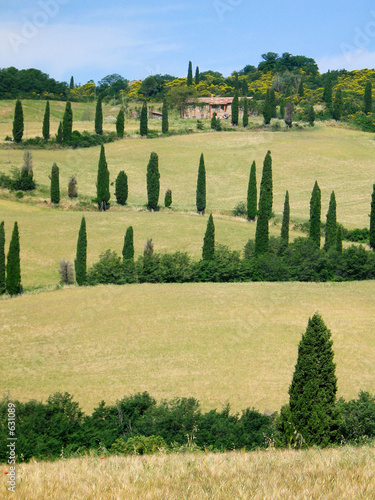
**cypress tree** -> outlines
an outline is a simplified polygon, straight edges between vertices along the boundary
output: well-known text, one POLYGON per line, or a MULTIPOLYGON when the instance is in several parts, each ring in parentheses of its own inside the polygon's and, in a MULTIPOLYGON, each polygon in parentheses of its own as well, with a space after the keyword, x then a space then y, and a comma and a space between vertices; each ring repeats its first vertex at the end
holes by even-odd
POLYGON ((342 93, 341 88, 336 89, 335 97, 333 107, 333 118, 337 121, 341 119, 342 114, 343 104, 342 93))
POLYGON ((101 147, 99 161, 98 165, 97 182, 97 199, 98 207, 100 211, 106 211, 109 207, 110 192, 109 189, 109 172, 105 156, 105 152, 102 144, 101 147))
POLYGON ((16 295, 22 293, 21 279, 20 260, 20 249, 19 236, 18 225, 15 221, 7 257, 6 274, 6 288, 7 292, 11 295, 16 295))
POLYGON ((325 102, 327 107, 330 108, 332 104, 332 84, 330 71, 328 71, 326 80, 323 93, 323 99, 325 102))
POLYGON ((196 197, 196 204, 197 212, 203 215, 206 207, 206 175, 205 168, 203 152, 200 157, 197 182, 196 197))
POLYGON ((298 96, 301 98, 305 97, 304 96, 304 87, 302 79, 301 81, 298 88, 298 96))
POLYGON ((366 84, 365 88, 364 97, 364 111, 366 115, 372 112, 372 85, 370 79, 366 84))
POLYGON ((268 208, 266 205, 266 201, 265 197, 260 196, 259 209, 257 219, 255 239, 255 255, 257 256, 268 252, 269 246, 269 227, 268 208))
POLYGON ((50 108, 49 101, 47 101, 46 104, 43 122, 42 132, 43 136, 44 139, 47 140, 50 138, 50 108))
POLYGON ((254 160, 251 166, 248 186, 247 199, 247 216, 248 220, 255 220, 257 213, 257 194, 256 171, 256 164, 254 160))
POLYGON ((271 112, 271 116, 272 118, 276 118, 277 116, 277 106, 275 92, 273 88, 271 88, 270 91, 269 95, 271 112))
POLYGON ((99 135, 103 135, 103 120, 102 103, 102 99, 99 95, 99 97, 97 100, 95 118, 95 133, 99 135))
POLYGON ((335 195, 334 191, 332 191, 330 199, 328 211, 326 217, 325 240, 324 248, 327 252, 330 248, 335 248, 337 244, 337 231, 336 208, 336 202, 335 195))
POLYGON ((14 141, 19 144, 22 140, 24 128, 24 123, 23 110, 21 101, 18 98, 15 105, 14 119, 13 124, 13 135, 14 141))
POLYGON ((213 260, 215 251, 215 230, 212 213, 208 219, 207 226, 204 238, 202 252, 202 260, 208 261, 213 260))
POLYGON ((284 119, 285 115, 285 100, 283 97, 280 101, 280 118, 283 119, 284 119))
POLYGON ((307 329, 300 342, 298 349, 298 357, 289 391, 289 402, 291 422, 302 437, 307 446, 325 446, 335 441, 339 423, 339 417, 336 405, 337 379, 335 373, 334 353, 332 347, 331 332, 327 328, 319 314, 315 314, 308 322, 307 329))
POLYGON ((51 184, 50 189, 51 203, 57 204, 60 202, 60 198, 59 177, 59 168, 55 162, 54 162, 51 169, 51 184))
POLYGON ((266 96, 263 105, 263 112, 264 122, 266 126, 270 123, 272 116, 272 109, 271 102, 270 89, 267 89, 266 96))
POLYGON ((77 180, 75 176, 73 175, 72 175, 69 180, 68 185, 68 197, 72 199, 78 196, 77 189, 77 180))
POLYGON ((200 75, 199 68, 197 65, 195 75, 195 85, 198 85, 200 82, 200 75))
POLYGON ((321 227, 321 192, 319 187, 317 181, 316 181, 313 188, 311 197, 310 202, 310 218, 309 237, 320 249, 321 227))
POLYGON ((233 125, 237 126, 238 124, 239 108, 238 93, 239 92, 235 91, 232 103, 231 110, 231 119, 232 125, 233 125))
POLYGON ((281 230, 281 251, 285 249, 288 246, 289 242, 289 232, 290 214, 289 195, 288 191, 286 191, 283 214, 281 230))
POLYGON ((122 252, 123 258, 124 261, 129 260, 134 260, 134 249, 133 234, 133 230, 132 226, 129 226, 126 231, 126 233, 124 239, 124 243, 122 252))
POLYGON ((3 220, 0 224, 0 294, 1 294, 5 293, 6 289, 6 275, 5 254, 5 233, 4 222, 3 220))
POLYGON ((308 109, 308 122, 310 126, 314 126, 315 118, 315 112, 313 103, 311 103, 308 109))
POLYGON ((63 142, 69 142, 71 138, 72 132, 73 119, 73 115, 70 101, 67 101, 62 124, 62 134, 63 142))
POLYGON ((165 134, 167 133, 169 129, 168 116, 168 109, 167 104, 165 99, 163 100, 162 113, 162 133, 165 134))
POLYGON ((272 162, 271 153, 272 152, 268 151, 265 157, 263 165, 262 178, 260 186, 259 209, 260 211, 260 204, 262 199, 264 202, 263 207, 268 220, 272 217, 273 196, 273 192, 272 169, 272 162))
POLYGON ((160 177, 158 165, 158 155, 153 151, 150 156, 149 162, 147 168, 147 189, 148 201, 147 205, 150 210, 155 210, 158 208, 158 204, 160 189, 160 177))
POLYGON ((369 238, 369 242, 370 246, 374 251, 375 249, 375 183, 373 186, 372 201, 371 200, 370 218, 370 227, 369 231, 370 233, 369 238))
POLYGON ((82 217, 78 238, 77 242, 77 246, 75 264, 75 269, 76 281, 79 286, 83 285, 86 281, 87 265, 87 241, 86 226, 85 217, 82 217))
POLYGON ((128 181, 126 173, 124 171, 120 171, 116 179, 115 184, 115 194, 116 200, 119 205, 125 205, 127 201, 128 195, 128 181))
POLYGON ((188 69, 187 80, 187 86, 192 86, 193 84, 193 78, 192 67, 192 63, 193 62, 189 61, 188 69))
POLYGON ((248 125, 248 101, 246 97, 244 97, 243 100, 243 126, 245 129, 248 125))
POLYGON ((62 122, 60 121, 57 132, 56 137, 56 141, 59 145, 60 144, 63 142, 63 133, 62 122))
POLYGON ((287 126, 290 128, 292 127, 293 115, 293 105, 289 100, 286 104, 286 106, 284 120, 287 126))
POLYGON ((212 129, 216 130, 217 126, 217 114, 218 113, 214 112, 212 117, 211 120, 211 129, 212 129))
POLYGON ((243 79, 242 81, 242 85, 241 89, 242 91, 242 95, 245 97, 247 97, 248 93, 248 85, 246 79, 243 79))
POLYGON ((337 230, 336 250, 336 251, 341 254, 342 254, 343 247, 342 242, 342 229, 341 225, 338 225, 337 230))
POLYGON ((116 121, 116 132, 118 137, 122 138, 124 135, 125 118, 124 114, 124 110, 121 108, 117 116, 116 121))
POLYGON ((70 82, 70 89, 74 89, 75 85, 74 83, 74 79, 72 75, 71 77, 70 82))
POLYGON ((172 191, 169 189, 167 189, 165 193, 164 204, 166 208, 169 208, 171 206, 172 202, 172 191))
POLYGON ((147 106, 146 102, 144 102, 141 110, 140 121, 140 135, 143 136, 147 136, 148 130, 148 123, 147 110, 147 106))

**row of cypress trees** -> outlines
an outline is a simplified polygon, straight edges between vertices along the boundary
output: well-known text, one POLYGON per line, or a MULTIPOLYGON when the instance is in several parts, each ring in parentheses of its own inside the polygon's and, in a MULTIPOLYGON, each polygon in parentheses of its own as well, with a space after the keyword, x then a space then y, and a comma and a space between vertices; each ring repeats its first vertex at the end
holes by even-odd
POLYGON ((12 296, 22 293, 20 259, 20 248, 18 224, 16 221, 14 224, 12 235, 7 256, 7 260, 5 264, 5 233, 4 220, 0 224, 0 293, 2 294, 6 292, 12 296))
MULTIPOLYGON (((144 102, 141 109, 140 120, 140 134, 142 137, 147 136, 149 131, 148 126, 148 113, 147 104, 148 103, 144 102)), ((164 98, 162 108, 162 133, 164 134, 168 133, 169 129, 168 106, 166 101, 164 98)))

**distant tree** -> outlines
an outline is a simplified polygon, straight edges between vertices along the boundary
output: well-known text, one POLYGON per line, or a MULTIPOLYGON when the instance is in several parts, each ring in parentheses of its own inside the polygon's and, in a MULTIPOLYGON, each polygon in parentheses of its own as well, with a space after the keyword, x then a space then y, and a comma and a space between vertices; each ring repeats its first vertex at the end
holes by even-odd
POLYGON ((134 249, 133 234, 133 230, 132 226, 129 226, 126 231, 126 233, 124 239, 124 243, 122 253, 124 262, 126 260, 134 260, 134 249))
POLYGON ((212 129, 216 130, 217 124, 217 114, 218 113, 214 112, 212 117, 211 120, 211 129, 212 129))
POLYGON ((255 220, 257 213, 257 194, 256 171, 256 164, 254 160, 251 166, 248 186, 247 199, 247 216, 248 220, 255 220))
POLYGON ((13 135, 14 141, 19 144, 22 140, 23 133, 24 129, 24 121, 22 105, 21 101, 18 98, 15 105, 14 119, 13 124, 13 135))
POLYGON ((196 197, 196 202, 197 212, 203 215, 206 207, 206 175, 204 159, 203 152, 200 157, 197 182, 196 197))
POLYGON ((1 294, 5 293, 6 289, 6 275, 5 254, 5 235, 4 222, 3 220, 0 224, 0 294, 1 294))
POLYGON ((310 126, 314 126, 315 118, 316 117, 315 115, 314 106, 312 102, 309 106, 308 111, 308 122, 310 126))
POLYGON ((102 102, 102 98, 99 96, 97 100, 96 106, 95 121, 95 133, 99 135, 103 135, 103 119, 102 102))
POLYGON ((124 136, 124 132, 125 120, 124 112, 123 108, 121 108, 117 116, 116 121, 116 130, 117 136, 121 138, 124 136))
POLYGON ((110 192, 109 189, 109 172, 106 160, 104 147, 101 145, 100 155, 99 159, 97 177, 97 199, 98 207, 100 211, 106 211, 109 207, 110 192))
POLYGON ((51 169, 51 182, 50 191, 51 203, 58 204, 59 204, 60 200, 59 176, 59 168, 55 162, 54 162, 51 169))
POLYGON ((289 232, 290 214, 289 193, 286 191, 283 214, 281 230, 281 250, 283 250, 288 246, 289 242, 289 232))
POLYGON ((60 121, 57 132, 56 137, 56 143, 61 144, 63 141, 63 131, 62 122, 60 121))
POLYGON ((64 260, 66 259, 62 259, 60 262, 59 271, 58 269, 60 276, 60 282, 63 284, 67 284, 69 285, 74 284, 74 269, 73 264, 69 261, 64 260))
POLYGON ((70 101, 67 101, 63 118, 62 127, 62 134, 63 142, 65 143, 70 141, 72 133, 73 119, 73 115, 70 101))
POLYGON ((50 138, 50 108, 49 101, 47 101, 46 104, 43 122, 42 132, 43 136, 44 139, 47 140, 50 138))
POLYGON ((193 62, 189 61, 188 69, 187 80, 187 86, 192 86, 193 84, 193 78, 192 67, 192 63, 193 62))
POLYGON ((258 256, 262 254, 267 253, 269 248, 269 225, 268 208, 265 196, 260 196, 259 207, 257 219, 255 239, 255 255, 258 256))
POLYGON ((71 90, 74 89, 75 85, 74 83, 74 79, 72 75, 70 81, 70 86, 69 86, 71 90))
POLYGON ((162 115, 162 133, 165 134, 167 133, 169 129, 168 116, 168 107, 165 99, 163 100, 162 115))
POLYGON ((152 239, 147 239, 144 248, 144 259, 150 259, 153 257, 154 251, 154 243, 153 245, 152 239))
POLYGON ((370 226, 369 233, 370 231, 369 242, 370 246, 374 251, 375 249, 375 185, 374 183, 373 188, 372 197, 370 215, 370 226))
POLYGON ((323 99, 325 102, 327 107, 330 108, 332 104, 332 84, 331 75, 330 71, 328 71, 323 93, 323 99))
POLYGON ((147 106, 146 102, 144 102, 141 110, 140 121, 140 135, 143 136, 147 136, 148 130, 148 121, 147 110, 147 106))
POLYGON ((343 105, 342 93, 341 88, 336 89, 335 97, 333 107, 333 117, 336 121, 340 120, 342 115, 343 105))
POLYGON ((343 237, 342 236, 342 229, 341 225, 338 225, 337 230, 336 250, 339 254, 342 254, 343 247, 342 242, 343 237))
POLYGON ((76 281, 79 286, 81 286, 86 282, 87 266, 87 241, 86 226, 85 217, 82 217, 78 238, 77 243, 76 257, 74 265, 75 265, 75 269, 76 281))
POLYGON ((16 295, 22 293, 21 277, 20 262, 20 249, 19 236, 18 225, 15 221, 7 257, 6 274, 6 288, 7 292, 11 295, 16 295))
POLYGON ((287 126, 290 128, 292 127, 293 115, 293 106, 291 102, 289 100, 286 104, 285 115, 284 120, 287 126))
POLYGON ((272 216, 273 196, 272 165, 271 151, 268 151, 265 157, 263 165, 262 178, 260 186, 259 207, 259 211, 260 209, 261 199, 263 202, 263 208, 268 219, 269 220, 272 216))
POLYGON ((246 79, 243 79, 242 82, 241 90, 242 94, 243 97, 247 97, 248 95, 248 85, 246 79))
POLYGON ((277 116, 277 110, 276 112, 277 106, 275 92, 273 88, 271 88, 269 94, 270 104, 271 112, 271 116, 272 118, 276 118, 277 116))
POLYGON ((128 181, 126 173, 124 171, 120 171, 116 179, 115 184, 115 194, 116 200, 119 205, 125 205, 127 201, 128 195, 128 181))
POLYGON ((336 207, 336 202, 335 195, 334 191, 332 191, 330 199, 328 211, 326 217, 325 237, 325 241, 324 248, 326 251, 332 248, 335 248, 337 243, 337 230, 336 207))
POLYGON ((20 174, 18 178, 14 182, 13 186, 15 190, 30 191, 35 189, 35 183, 33 179, 33 173, 32 154, 30 150, 25 150, 23 157, 23 165, 20 170, 20 174))
POLYGON ((195 85, 198 85, 200 82, 200 75, 199 68, 197 65, 195 75, 195 85))
POLYGON ((321 192, 319 187, 317 181, 316 181, 313 188, 311 197, 310 202, 310 218, 309 237, 320 249, 321 227, 321 192))
POLYGON ((208 219, 207 226, 204 238, 202 252, 202 260, 208 261, 214 259, 215 249, 215 230, 212 213, 208 219))
POLYGON ((169 208, 171 206, 172 202, 172 191, 169 189, 167 189, 165 193, 164 204, 166 208, 169 208))
POLYGON ((68 185, 68 195, 70 199, 74 198, 78 196, 77 189, 77 180, 75 176, 73 175, 72 175, 69 180, 68 185))
POLYGON ((279 114, 280 112, 280 118, 283 119, 285 118, 285 100, 283 97, 280 101, 280 109, 279 114))
POLYGON ((272 112, 273 112, 272 108, 271 101, 270 89, 267 89, 266 96, 263 105, 263 116, 265 125, 267 125, 270 123, 272 116, 272 112))
POLYGON ((366 115, 372 112, 372 85, 370 80, 368 80, 365 87, 364 98, 364 111, 366 115))
POLYGON ((301 98, 305 97, 304 96, 304 87, 303 82, 301 79, 298 89, 298 96, 301 98))
POLYGON ((147 168, 147 189, 148 201, 147 205, 149 210, 155 210, 158 208, 158 204, 160 189, 160 176, 158 164, 158 155, 153 151, 150 156, 149 162, 147 168))
POLYGON ((248 101, 246 97, 244 98, 243 99, 243 126, 245 129, 248 125, 248 101))
POLYGON ((233 125, 237 126, 238 124, 239 108, 238 93, 239 92, 235 91, 232 103, 231 110, 231 119, 232 125, 233 125))

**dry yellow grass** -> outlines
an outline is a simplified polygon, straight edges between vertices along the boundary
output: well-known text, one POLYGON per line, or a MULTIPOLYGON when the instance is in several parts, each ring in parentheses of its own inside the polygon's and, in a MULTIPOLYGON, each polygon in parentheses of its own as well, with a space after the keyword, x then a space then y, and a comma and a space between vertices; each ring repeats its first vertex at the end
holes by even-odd
MULTIPOLYGON (((109 499, 144 500, 249 500, 300 500, 305 499, 346 500, 370 500, 375 498, 375 449, 368 447, 357 448, 345 447, 340 449, 297 451, 290 450, 284 451, 272 450, 248 453, 235 452, 212 454, 159 455, 138 457, 130 456, 125 457, 107 456, 102 460, 98 457, 79 458, 54 462, 36 462, 18 465, 16 493, 8 493, 5 488, 5 478, 1 497, 22 500, 105 500, 109 499)), ((0 475, 6 470, 5 466, 0 466, 0 475)))

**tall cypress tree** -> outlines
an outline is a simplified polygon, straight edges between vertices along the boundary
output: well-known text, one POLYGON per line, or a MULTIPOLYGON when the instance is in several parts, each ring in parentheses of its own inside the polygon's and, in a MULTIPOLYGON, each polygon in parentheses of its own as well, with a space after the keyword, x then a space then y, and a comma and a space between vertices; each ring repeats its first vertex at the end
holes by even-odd
POLYGON ((332 84, 330 71, 328 71, 326 80, 323 93, 323 99, 325 102, 327 107, 330 108, 332 104, 332 84))
POLYGON ((158 203, 160 191, 160 177, 158 165, 158 155, 153 151, 150 156, 149 162, 147 168, 147 191, 148 201, 147 205, 150 210, 156 210, 158 207, 158 203))
POLYGON ((340 120, 342 115, 343 105, 342 93, 341 88, 336 89, 335 97, 333 107, 333 117, 336 121, 340 120))
POLYGON ((124 239, 124 243, 122 253, 124 262, 126 260, 134 260, 134 249, 133 234, 133 230, 132 226, 129 226, 126 231, 126 233, 124 239))
POLYGON ((59 145, 60 144, 63 142, 63 133, 62 122, 60 121, 57 132, 56 137, 56 141, 59 145))
POLYGON ((248 125, 248 101, 246 97, 244 97, 243 100, 243 126, 245 129, 248 125))
POLYGON ((70 83, 70 89, 74 89, 75 85, 74 82, 74 78, 75 77, 71 76, 70 83))
POLYGON ((277 106, 275 92, 273 88, 271 88, 269 94, 270 104, 271 112, 271 116, 272 118, 276 118, 277 116, 277 106))
POLYGON ((198 85, 200 82, 200 75, 199 68, 197 65, 195 75, 195 85, 198 85))
POLYGON ((22 140, 24 128, 24 123, 23 110, 21 101, 18 98, 15 105, 14 119, 13 124, 13 135, 14 141, 19 144, 22 140))
POLYGON ((76 281, 79 286, 83 285, 86 281, 87 265, 87 241, 86 226, 85 217, 82 217, 78 238, 77 242, 77 246, 75 264, 75 269, 76 281))
POLYGON ((95 118, 95 133, 99 135, 103 135, 103 118, 102 103, 102 99, 99 95, 99 97, 97 100, 95 118))
POLYGON ((3 220, 0 224, 0 294, 1 294, 5 293, 6 289, 6 275, 5 254, 5 235, 4 222, 3 220))
POLYGON ((311 103, 308 109, 308 122, 310 126, 314 126, 315 118, 315 112, 313 103, 311 103))
POLYGON ((109 207, 110 192, 109 189, 109 172, 105 156, 105 152, 102 144, 101 147, 99 161, 98 165, 97 182, 97 199, 98 207, 100 211, 106 211, 109 207))
POLYGON ((124 136, 124 132, 125 120, 124 110, 121 108, 117 116, 116 121, 116 130, 117 136, 121 138, 124 136))
POLYGON ((304 96, 304 87, 303 82, 301 79, 298 89, 298 96, 301 98, 305 97, 304 96))
POLYGON ((288 246, 289 242, 289 232, 290 214, 289 193, 286 191, 283 214, 281 230, 281 251, 285 249, 288 246))
POLYGON ((51 203, 58 204, 60 201, 60 197, 59 176, 59 168, 55 162, 54 162, 51 169, 51 185, 50 189, 51 203))
POLYGON ((231 108, 231 123, 236 126, 238 125, 239 107, 238 94, 237 89, 234 94, 234 95, 231 108))
POLYGON ((192 67, 192 63, 193 62, 189 61, 188 69, 187 80, 187 86, 192 86, 193 84, 193 76, 192 67))
POLYGON ((337 243, 337 230, 336 207, 336 202, 335 195, 334 191, 332 191, 330 199, 328 211, 326 217, 325 240, 324 248, 327 252, 330 248, 335 248, 337 243))
POLYGON ((124 171, 120 171, 116 179, 115 184, 115 195, 117 203, 121 205, 125 205, 127 201, 128 195, 128 181, 126 173, 124 171))
POLYGON ((263 206, 267 216, 269 220, 272 216, 273 198, 273 192, 272 169, 272 162, 271 153, 272 152, 268 151, 265 157, 263 165, 262 178, 260 186, 259 209, 260 211, 260 203, 262 199, 264 202, 263 206))
POLYGON ((258 214, 257 219, 255 239, 255 255, 257 256, 268 252, 269 246, 269 226, 268 209, 266 205, 266 200, 264 196, 260 197, 258 214))
POLYGON ((263 105, 263 116, 265 125, 267 125, 270 123, 272 116, 272 109, 271 102, 270 89, 267 89, 266 96, 263 105))
POLYGON ((165 134, 167 133, 169 129, 168 116, 168 109, 167 104, 165 99, 163 100, 162 113, 162 133, 165 134))
POLYGON ((147 136, 148 130, 148 123, 147 110, 147 106, 146 102, 144 102, 141 110, 140 121, 140 135, 143 136, 147 136))
POLYGON ((196 197, 196 204, 197 212, 203 215, 206 207, 206 176, 204 159, 203 152, 200 157, 197 182, 196 197))
POLYGON ((215 230, 212 213, 208 219, 207 226, 204 238, 202 252, 202 260, 208 261, 213 260, 215 251, 215 230))
POLYGON ((285 99, 283 98, 281 98, 280 103, 280 108, 279 112, 280 114, 280 118, 283 119, 285 118, 285 99))
POLYGON ((20 249, 19 236, 18 225, 15 221, 7 257, 6 274, 6 288, 7 292, 11 295, 16 295, 22 293, 21 277, 20 262, 20 249))
POLYGON ((370 80, 368 80, 365 87, 364 98, 364 111, 366 115, 372 112, 372 85, 370 80))
POLYGON ((369 238, 369 242, 370 246, 374 251, 375 249, 375 183, 373 186, 372 201, 371 200, 370 218, 370 227, 369 231, 370 233, 369 238))
POLYGON ((307 329, 300 342, 298 349, 298 357, 289 391, 289 402, 291 422, 303 438, 306 445, 326 446, 336 440, 339 423, 339 415, 336 406, 337 379, 335 373, 334 353, 332 347, 331 332, 327 328, 320 315, 316 314, 308 321, 307 329))
POLYGON ((247 97, 248 93, 248 85, 246 80, 245 77, 242 81, 241 87, 242 95, 245 97, 247 97))
POLYGON ((63 142, 69 142, 71 138, 72 132, 73 119, 73 115, 70 101, 67 101, 63 118, 62 127, 62 132, 63 142))
POLYGON ((46 104, 43 122, 42 132, 43 136, 44 139, 47 140, 50 138, 50 108, 49 101, 47 101, 46 104))
POLYGON ((255 220, 257 213, 257 194, 256 171, 256 164, 254 160, 251 166, 248 186, 247 199, 247 216, 248 220, 255 220))
POLYGON ((313 188, 311 197, 310 202, 310 218, 309 237, 320 249, 321 227, 321 192, 319 187, 317 181, 316 181, 313 188))

